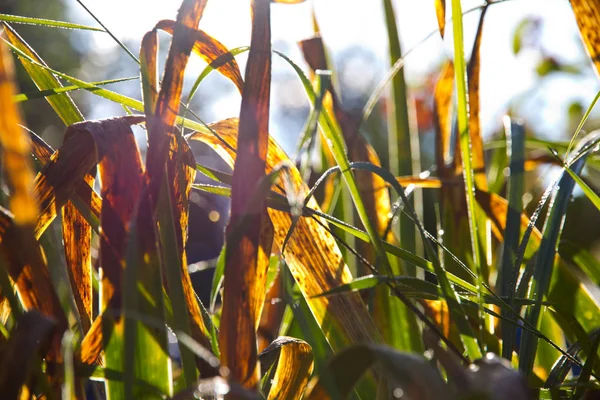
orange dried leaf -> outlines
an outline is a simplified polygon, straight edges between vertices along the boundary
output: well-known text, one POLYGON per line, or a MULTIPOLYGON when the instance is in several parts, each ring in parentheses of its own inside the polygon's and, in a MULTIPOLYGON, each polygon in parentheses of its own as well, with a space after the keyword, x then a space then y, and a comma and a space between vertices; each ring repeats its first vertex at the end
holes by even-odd
MULTIPOLYGON (((194 45, 192 50, 205 61, 210 64, 222 74, 233 82, 241 93, 243 90, 243 81, 239 67, 234 57, 224 45, 214 38, 202 30, 196 30, 193 35, 195 40, 194 45), (216 65, 212 63, 218 59, 220 60, 216 65)), ((154 29, 159 29, 173 35, 175 21, 169 20, 160 20, 154 29)))
POLYGON ((600 5, 597 1, 579 0, 571 0, 571 3, 580 32, 587 51, 595 67, 597 75, 600 75, 600 38, 597 33, 600 22, 600 5))
POLYGON ((296 400, 302 398, 306 386, 313 369, 313 359, 311 346, 307 343, 301 340, 289 337, 279 337, 268 346, 260 355, 261 361, 267 358, 271 359, 275 358, 276 366, 275 372, 267 399, 271 400, 278 399, 283 399, 296 400))
POLYGON ((284 289, 280 271, 277 271, 277 275, 270 286, 267 290, 264 306, 258 330, 258 348, 261 352, 267 348, 277 337, 281 324, 286 305, 287 304, 283 301, 284 289))
POLYGON ((57 334, 53 336, 49 359, 60 360, 60 335, 68 327, 65 316, 51 283, 48 270, 40 248, 34 236, 34 226, 39 214, 39 210, 34 191, 34 174, 30 164, 30 143, 27 133, 20 127, 21 121, 20 111, 12 100, 16 92, 14 80, 14 67, 11 56, 5 43, 0 43, 0 142, 3 154, 3 166, 11 193, 9 204, 12 214, 9 218, 4 218, 4 222, 8 222, 1 244, 1 250, 4 254, 8 272, 15 283, 25 310, 38 309, 45 315, 55 318, 57 322, 57 334))
POLYGON ((177 21, 174 27, 172 41, 165 67, 165 71, 155 110, 153 115, 147 115, 148 149, 146 160, 146 181, 149 186, 149 195, 154 209, 158 200, 158 195, 164 173, 175 122, 181 97, 185 68, 195 41, 194 35, 208 0, 184 0, 178 12, 177 21))
MULTIPOLYGON (((79 197, 80 202, 83 203, 85 199, 90 199, 89 207, 89 211, 92 217, 99 220, 102 200, 99 196, 85 180, 82 180, 82 182, 75 190, 74 196, 79 197)), ((38 136, 34 133, 30 131, 30 137, 32 145, 32 152, 42 166, 45 166, 51 159, 54 153, 51 147, 38 136)), ((44 211, 41 214, 36 225, 35 234, 38 239, 43 233, 46 227, 56 216, 55 208, 53 207, 44 211)))
POLYGON ((256 334, 265 297, 266 276, 274 231, 266 210, 265 193, 257 194, 255 190, 264 178, 269 137, 268 133, 271 73, 271 36, 269 0, 252 0, 252 35, 242 95, 239 130, 239 149, 233 171, 230 221, 227 227, 223 306, 219 336, 222 364, 230 369, 231 377, 246 387, 255 387, 260 379, 256 334), (257 196, 256 201, 247 201, 257 196))
POLYGON ((487 190, 487 182, 485 172, 485 161, 483 143, 480 122, 480 98, 479 94, 480 82, 480 51, 484 19, 488 7, 484 7, 480 17, 478 27, 470 61, 467 68, 469 99, 469 132, 471 140, 472 158, 472 164, 474 175, 475 183, 480 190, 487 190))
POLYGON ((21 113, 12 99, 16 93, 14 65, 9 51, 6 44, 2 43, 0 47, 0 142, 3 152, 3 167, 11 193, 9 204, 15 223, 20 226, 33 225, 37 219, 39 210, 33 192, 33 186, 34 174, 30 164, 30 144, 26 133, 20 126, 22 122, 21 113))
POLYGON ((441 37, 444 38, 446 18, 446 4, 445 0, 434 0, 435 2, 435 6, 437 19, 440 33, 441 37))
MULTIPOLYGON (((338 286, 351 282, 352 277, 348 268, 343 261, 341 253, 333 237, 320 223, 327 225, 325 221, 319 218, 300 218, 286 247, 285 259, 293 275, 313 314, 333 349, 339 350, 354 343, 367 342, 380 342, 381 338, 359 294, 354 291, 330 297, 325 296, 313 297, 338 286)), ((225 145, 215 136, 199 132, 192 134, 189 139, 204 142, 216 151, 229 165, 234 165, 235 153, 228 147, 237 148, 237 135, 238 123, 237 119, 229 119, 210 125, 228 145, 225 145)), ((292 222, 290 214, 272 209, 267 209, 274 227, 274 243, 278 246, 282 246, 292 222)), ((283 162, 289 160, 287 156, 274 140, 270 139, 267 160, 267 173, 283 162)), ((309 191, 296 167, 289 170, 294 193, 301 196, 309 191)), ((306 206, 319 210, 316 200, 311 199, 306 206)), ((279 188, 284 186, 284 180, 280 177, 276 183, 279 188)))
POLYGON ((453 174, 446 166, 446 161, 449 156, 450 143, 451 139, 452 121, 451 113, 452 107, 452 100, 454 81, 454 66, 451 61, 447 61, 443 67, 435 87, 434 94, 434 122, 436 138, 436 146, 435 150, 437 170, 440 178, 450 178, 453 174))

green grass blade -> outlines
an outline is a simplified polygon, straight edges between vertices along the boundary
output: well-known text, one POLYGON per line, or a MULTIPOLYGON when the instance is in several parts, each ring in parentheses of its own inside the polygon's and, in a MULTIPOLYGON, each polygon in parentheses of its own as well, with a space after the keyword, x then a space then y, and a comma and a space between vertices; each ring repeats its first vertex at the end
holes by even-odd
MULTIPOLYGON (((544 225, 542 241, 534 267, 533 279, 528 298, 541 302, 548 291, 554 265, 557 246, 563 226, 567 206, 570 200, 575 183, 568 173, 563 173, 558 185, 558 189, 553 196, 547 218, 544 225)), ((529 333, 524 331, 521 341, 519 353, 519 369, 528 375, 532 372, 537 346, 537 338, 529 333)), ((527 309, 526 316, 527 321, 532 325, 539 328, 542 309, 540 305, 535 305, 527 309)), ((573 172, 580 173, 584 165, 585 158, 581 158, 572 165, 573 172)))
MULTIPOLYGON (((524 191, 525 131, 521 124, 511 122, 507 116, 505 120, 505 128, 507 144, 507 157, 509 161, 510 172, 507 186, 508 200, 508 212, 505 232, 501 266, 498 279, 500 296, 509 296, 508 306, 512 308, 512 298, 514 298, 517 275, 520 265, 513 265, 518 250, 521 228, 521 214, 523 210, 522 198, 524 191)), ((514 325, 503 323, 501 332, 503 341, 502 356, 508 360, 512 359, 516 330, 514 325)), ((507 311, 503 310, 502 315, 506 316, 507 311)))
MULTIPOLYGON (((36 92, 22 93, 16 95, 12 98, 16 103, 23 102, 36 99, 74 91, 81 89, 81 87, 76 85, 71 85, 69 86, 52 88, 45 90, 41 90, 36 92)), ((113 79, 95 82, 92 82, 91 85, 98 86, 102 86, 110 84, 130 81, 139 79, 139 77, 131 77, 127 78, 123 78, 113 79)))
POLYGON ((588 250, 579 246, 574 243, 566 241, 562 241, 559 248, 559 253, 564 260, 570 261, 579 267, 596 285, 600 285, 600 261, 588 250))
MULTIPOLYGON (((464 53, 463 28, 462 15, 462 8, 460 0, 452 0, 452 15, 454 39, 454 53, 455 77, 457 96, 458 129, 460 149, 462 154, 463 173, 465 185, 467 209, 473 260, 478 276, 477 285, 481 287, 481 264, 480 249, 478 241, 476 212, 475 189, 474 174, 472 166, 472 159, 469 129, 467 77, 464 53)), ((481 312, 479 316, 481 327, 483 324, 483 316, 481 312)), ((481 357, 481 349, 473 352, 481 357)))
POLYGON ((104 32, 104 29, 77 24, 61 21, 52 20, 40 18, 27 17, 4 14, 0 14, 0 21, 8 22, 13 23, 24 24, 57 28, 80 30, 94 31, 99 32, 104 32))
MULTIPOLYGON (((44 62, 35 52, 9 25, 5 23, 5 30, 10 42, 6 41, 18 54, 25 69, 28 74, 37 87, 42 91, 62 87, 62 85, 54 75, 52 70, 46 66, 44 62)), ((47 97, 47 100, 60 118, 67 126, 77 122, 83 121, 84 117, 68 94, 63 93, 55 96, 47 97)))
MULTIPOLYGON (((159 226, 159 232, 160 246, 163 266, 161 270, 166 279, 169 290, 169 297, 172 303, 173 308, 174 324, 172 327, 191 336, 191 330, 184 290, 182 283, 183 278, 181 274, 182 268, 182 256, 179 251, 179 246, 176 238, 174 217, 172 212, 173 208, 169 192, 168 173, 165 174, 158 202, 158 209, 162 211, 157 213, 159 226)), ((185 347, 180 345, 179 347, 184 378, 185 386, 190 386, 196 381, 198 376, 196 370, 195 356, 190 350, 185 347)))

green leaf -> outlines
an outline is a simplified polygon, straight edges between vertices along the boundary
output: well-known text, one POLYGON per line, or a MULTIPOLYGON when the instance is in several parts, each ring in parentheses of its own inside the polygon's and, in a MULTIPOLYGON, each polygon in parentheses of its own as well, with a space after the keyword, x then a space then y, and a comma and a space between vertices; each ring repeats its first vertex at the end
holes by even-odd
POLYGON ((0 21, 22 24, 51 27, 56 28, 83 30, 100 32, 104 32, 104 29, 77 24, 61 21, 52 20, 39 18, 27 17, 4 14, 0 14, 0 21))
MULTIPOLYGON (((58 87, 45 90, 41 90, 36 92, 23 93, 15 95, 13 99, 16 103, 23 102, 40 98, 52 96, 58 94, 74 91, 81 89, 81 87, 76 85, 71 85, 64 87, 58 87)), ((100 81, 91 83, 92 85, 99 86, 116 83, 123 82, 140 79, 137 77, 128 77, 130 78, 109 79, 111 80, 100 81)))
MULTIPOLYGON (((505 127, 507 146, 507 157, 509 161, 510 172, 507 186, 508 200, 508 212, 506 218, 506 227, 504 235, 504 243, 498 280, 500 296, 509 296, 508 307, 514 307, 511 300, 514 296, 517 282, 517 276, 520 266, 514 264, 518 250, 521 228, 521 216, 523 209, 522 198, 524 190, 525 131, 523 125, 512 122, 506 116, 505 127)), ((503 322, 501 331, 503 343, 502 350, 502 356, 508 360, 512 359, 516 330, 515 324, 508 324, 503 322)), ((507 316, 505 309, 501 314, 507 316)))
MULTIPOLYGON (((466 200, 468 215, 473 262, 477 271, 477 287, 481 286, 482 279, 481 274, 481 264, 480 249, 478 241, 475 194, 474 172, 472 165, 471 140, 469 133, 467 78, 463 38, 462 8, 460 0, 452 0, 452 13, 454 40, 454 52, 455 78, 457 93, 458 130, 463 173, 465 184, 466 200)), ((482 350, 476 339, 465 337, 464 341, 470 356, 476 359, 482 357, 482 350)), ((480 312, 480 325, 482 325, 483 316, 480 312)))
MULTIPOLYGON (((557 247, 563 225, 567 207, 571 197, 575 182, 568 173, 563 174, 558 184, 558 190, 554 193, 544 226, 542 240, 533 271, 533 279, 528 297, 539 302, 547 294, 550 287, 550 280, 554 266, 557 247)), ((519 355, 519 369, 528 374, 532 373, 537 344, 537 337, 525 331, 521 340, 519 355)), ((541 305, 534 305, 526 311, 526 320, 532 325, 539 328, 541 320, 541 305)), ((572 165, 573 171, 580 174, 585 162, 585 158, 581 158, 572 165)))

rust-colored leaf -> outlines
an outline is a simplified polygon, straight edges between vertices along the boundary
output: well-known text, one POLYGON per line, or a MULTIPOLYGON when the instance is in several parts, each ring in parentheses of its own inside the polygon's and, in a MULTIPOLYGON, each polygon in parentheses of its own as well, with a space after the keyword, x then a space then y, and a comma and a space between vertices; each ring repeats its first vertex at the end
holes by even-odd
POLYGON ((432 189, 435 188, 441 188, 442 184, 441 180, 434 178, 407 177, 397 177, 396 180, 404 187, 411 185, 415 186, 415 187, 432 189))
MULTIPOLYGON (((300 218, 286 247, 285 259, 314 316, 334 350, 339 350, 353 343, 380 342, 381 338, 359 294, 354 292, 345 293, 338 296, 325 296, 313 297, 353 280, 349 270, 343 261, 341 253, 333 237, 320 223, 327 225, 323 219, 300 218)), ((190 136, 190 139, 204 142, 216 151, 229 165, 233 165, 236 155, 230 148, 237 149, 238 123, 237 119, 229 119, 210 125, 228 145, 223 144, 221 140, 210 134, 197 132, 190 136)), ((269 208, 268 212, 274 227, 274 241, 277 246, 282 246, 292 222, 290 214, 269 208)), ((267 173, 276 166, 288 160, 287 156, 274 140, 270 138, 267 156, 267 173)), ((291 168, 289 173, 293 192, 301 196, 309 191, 296 167, 291 168)), ((316 200, 311 199, 306 206, 319 210, 316 200)), ((277 187, 284 187, 284 180, 280 177, 276 182, 277 187)))
POLYGON ((22 121, 20 111, 13 102, 12 98, 17 91, 15 86, 14 67, 11 56, 5 43, 0 45, 0 107, 2 114, 0 121, 0 142, 3 152, 3 167, 11 193, 9 204, 15 223, 20 226, 32 226, 37 219, 39 210, 33 192, 33 186, 34 174, 30 164, 30 144, 26 133, 20 126, 22 121))
POLYGON ((483 143, 480 122, 480 98, 479 94, 480 84, 480 51, 484 19, 488 7, 484 7, 480 16, 478 27, 470 61, 467 68, 469 99, 469 132, 471 140, 472 158, 472 164, 474 175, 475 183, 480 190, 487 190, 487 182, 485 172, 485 161, 483 143))
POLYGON ((267 399, 271 400, 280 399, 296 400, 302 398, 304 391, 313 368, 313 359, 311 346, 307 343, 301 340, 289 337, 280 337, 275 340, 260 354, 261 364, 270 361, 270 363, 277 362, 275 372, 273 377, 267 399))
POLYGON ((446 1, 444 0, 434 0, 435 2, 435 6, 437 19, 440 33, 441 37, 444 38, 446 18, 446 1))
MULTIPOLYGON (((81 204, 85 204, 83 199, 90 199, 89 206, 89 212, 91 217, 99 220, 102 201, 100 197, 92 188, 88 183, 83 180, 75 190, 74 196, 78 197, 81 204)), ((32 145, 32 152, 42 166, 46 166, 54 154, 53 149, 38 136, 34 133, 30 131, 30 137, 32 145)), ((36 238, 39 238, 47 226, 56 216, 55 207, 42 211, 36 225, 35 232, 36 238)))
MULTIPOLYGON (((84 333, 90 329, 92 318, 93 302, 91 252, 91 234, 92 228, 82 214, 70 200, 64 206, 62 219, 63 231, 63 239, 65 254, 71 286, 84 333)), ((98 220, 100 215, 101 199, 92 188, 94 181, 94 172, 86 175, 83 180, 75 190, 74 196, 76 196, 79 204, 87 206, 92 217, 98 220)), ((43 168, 50 160, 54 151, 46 142, 30 130, 30 138, 32 146, 32 153, 43 168)), ((35 233, 38 239, 44 231, 38 222, 35 233)), ((43 215, 37 222, 48 219, 53 220, 56 215, 43 215)))
MULTIPOLYGON (((187 266, 186 247, 188 227, 188 211, 189 195, 195 175, 195 168, 189 167, 195 165, 192 153, 187 143, 179 136, 172 135, 170 141, 170 147, 167 162, 167 181, 174 184, 167 187, 170 198, 170 203, 173 207, 176 241, 178 245, 177 252, 181 255, 180 270, 181 282, 187 307, 188 318, 192 337, 206 348, 211 348, 208 338, 208 330, 205 325, 198 300, 193 288, 187 266)), ((156 28, 145 35, 142 42, 141 51, 141 68, 143 83, 143 93, 145 112, 148 119, 156 118, 156 105, 158 101, 158 71, 157 56, 158 46, 156 29, 164 29, 173 34, 174 21, 160 21, 156 28)), ((203 376, 209 376, 212 372, 212 368, 207 369, 205 364, 198 360, 198 366, 203 376)), ((141 212, 148 212, 148 215, 140 215, 140 224, 145 224, 147 219, 152 219, 151 211, 142 207, 141 212)), ((167 290, 171 295, 171 289, 167 286, 167 290)), ((168 282, 168 278, 163 281, 168 282)))
POLYGON ((128 122, 119 119, 105 121, 102 131, 107 133, 101 137, 95 137, 92 130, 92 136, 97 146, 106 146, 101 153, 103 155, 98 166, 99 177, 102 183, 101 190, 102 204, 100 226, 100 262, 102 282, 102 311, 114 296, 117 306, 122 295, 122 273, 125 262, 125 253, 128 240, 129 224, 135 214, 135 208, 140 199, 143 183, 143 169, 141 157, 132 131, 128 122), (104 136, 113 136, 113 141, 106 140, 104 136))
MULTIPOLYGON (((202 30, 198 29, 192 34, 195 42, 192 50, 205 61, 210 64, 222 74, 233 82, 241 93, 243 90, 243 80, 237 63, 234 57, 224 45, 214 38, 202 30), (218 59, 218 63, 212 63, 218 59)), ((175 21, 169 20, 162 20, 154 27, 173 35, 175 21)))
POLYGON ((34 175, 30 163, 30 144, 27 134, 21 127, 21 114, 12 99, 16 92, 14 80, 14 67, 11 56, 5 43, 0 43, 0 50, 0 130, 0 142, 3 154, 2 160, 7 182, 11 190, 9 204, 12 214, 2 219, 8 223, 0 245, 6 261, 8 273, 15 283, 25 310, 38 309, 45 315, 55 318, 57 322, 57 334, 53 336, 48 360, 60 360, 60 336, 67 327, 66 318, 51 284, 47 267, 39 245, 34 236, 34 226, 39 214, 39 209, 33 189, 34 185, 34 175))
POLYGON ((111 143, 118 140, 118 127, 125 123, 129 125, 142 122, 145 118, 136 116, 101 121, 93 121, 71 125, 65 132, 65 141, 60 149, 54 153, 49 162, 37 176, 35 182, 35 193, 40 205, 41 213, 36 226, 36 232, 43 232, 56 216, 58 210, 64 206, 68 198, 76 191, 87 196, 87 188, 79 189, 85 177, 105 154, 111 143))
POLYGON ((232 181, 231 218, 227 227, 223 306, 219 336, 222 363, 231 370, 231 378, 249 388, 255 387, 260 379, 256 334, 265 297, 266 276, 273 235, 273 228, 267 214, 264 193, 254 201, 247 201, 256 195, 256 189, 264 178, 267 158, 271 72, 271 45, 270 0, 253 0, 251 4, 252 10, 252 38, 245 75, 245 84, 242 95, 239 130, 239 149, 234 167, 232 181))
POLYGON ((436 138, 435 152, 438 175, 442 178, 450 178, 454 174, 446 167, 446 161, 449 156, 452 126, 452 116, 451 116, 454 79, 454 64, 448 59, 443 67, 435 87, 434 94, 434 123, 436 138))
POLYGON ((600 37, 598 34, 598 27, 600 24, 600 4, 598 1, 578 0, 571 0, 571 5, 573 9, 578 26, 584 43, 588 53, 595 67, 596 74, 600 76, 600 37))
POLYGON ((184 0, 178 12, 177 19, 173 31, 173 38, 167 59, 163 79, 154 114, 147 119, 148 139, 148 151, 146 159, 146 180, 153 210, 155 208, 162 180, 164 173, 175 122, 181 97, 185 68, 195 42, 194 37, 199 21, 208 0, 184 0))
MULTIPOLYGON (((92 309, 91 267, 91 227, 74 205, 69 200, 63 211, 62 226, 65 258, 73 291, 83 330, 86 331, 90 328, 92 309)), ((61 119, 67 126, 84 120, 83 116, 67 92, 45 98, 61 119)), ((51 73, 20 56, 21 63, 39 90, 53 89, 62 86, 61 82, 51 73)), ((5 32, 10 42, 42 66, 46 64, 36 53, 10 26, 5 24, 5 32)), ((82 204, 89 204, 91 200, 90 196, 78 198, 82 204)), ((93 173, 85 177, 86 182, 93 187, 93 173)), ((37 231, 38 237, 43 232, 37 231)))
MULTIPOLYGON (((91 325, 93 305, 92 276, 91 239, 92 228, 83 216, 72 202, 68 201, 63 210, 63 217, 62 221, 63 229, 63 238, 65 257, 67 264, 71 286, 82 327, 84 333, 88 331, 91 325)), ((80 186, 92 187, 95 179, 93 175, 87 174, 80 186)), ((84 204, 91 204, 93 190, 90 190, 87 197, 79 197, 84 204)))

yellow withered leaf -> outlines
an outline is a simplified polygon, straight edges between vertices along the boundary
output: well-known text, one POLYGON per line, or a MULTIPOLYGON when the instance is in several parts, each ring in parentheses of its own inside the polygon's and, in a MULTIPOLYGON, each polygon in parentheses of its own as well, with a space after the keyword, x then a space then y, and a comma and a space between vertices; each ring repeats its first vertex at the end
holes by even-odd
POLYGON ((446 1, 444 0, 434 0, 435 2, 435 6, 437 19, 440 33, 441 37, 444 38, 445 29, 445 25, 446 21, 445 22, 446 14, 446 1))
POLYGON ((488 188, 485 172, 485 161, 483 143, 480 120, 480 98, 479 94, 480 84, 480 51, 483 28, 483 24, 487 9, 487 7, 484 7, 480 16, 478 27, 470 61, 467 68, 469 100, 469 134, 471 139, 472 161, 475 183, 479 189, 484 190, 488 188))
POLYGON ((0 108, 1 112, 0 121, 0 142, 3 154, 2 161, 8 184, 11 190, 9 204, 15 223, 20 226, 33 225, 37 219, 39 210, 33 192, 33 186, 34 174, 30 164, 30 144, 26 133, 20 126, 22 122, 21 113, 12 99, 17 92, 15 84, 14 69, 12 58, 6 44, 2 43, 0 47, 0 108))
POLYGON ((598 34, 598 26, 600 26, 600 4, 598 1, 580 0, 571 0, 570 2, 573 9, 578 26, 587 51, 595 67, 596 74, 600 76, 600 37, 598 34))
MULTIPOLYGON (((193 34, 195 42, 192 51, 199 56, 226 77, 230 79, 236 86, 241 93, 243 89, 243 80, 237 63, 234 57, 224 45, 204 31, 197 29, 193 34)), ((162 20, 157 23, 155 29, 159 29, 173 35, 175 21, 169 20, 162 20)))
MULTIPOLYGON (((89 209, 90 216, 99 220, 102 200, 100 197, 84 179, 76 188, 74 195, 80 198, 82 203, 84 200, 90 198, 89 209)), ((52 148, 33 132, 29 132, 32 145, 32 153, 38 160, 42 166, 45 166, 51 159, 54 154, 52 148)), ((46 226, 56 217, 56 207, 52 207, 41 212, 35 227, 35 234, 38 239, 44 231, 46 226)))
POLYGON ((195 42, 194 34, 208 0, 184 0, 178 12, 178 18, 173 30, 173 39, 166 62, 164 74, 154 113, 148 116, 146 121, 148 133, 148 150, 146 158, 146 181, 153 209, 155 208, 164 173, 172 136, 181 98, 185 68, 195 42))
POLYGON ((68 325, 63 311, 51 283, 48 270, 40 248, 34 236, 34 226, 39 214, 39 210, 34 191, 34 174, 30 164, 30 142, 27 134, 21 127, 21 114, 12 99, 16 91, 14 80, 14 67, 11 56, 5 43, 0 43, 0 144, 2 148, 2 161, 7 183, 11 190, 9 205, 13 215, 3 217, 3 222, 7 223, 1 243, 1 250, 6 261, 7 270, 16 286, 25 310, 38 309, 44 314, 57 320, 57 330, 51 341, 49 360, 60 361, 60 337, 68 325))
MULTIPOLYGON (((84 332, 90 328, 92 314, 91 259, 91 227, 83 216, 69 200, 63 209, 62 227, 65 257, 77 307, 84 332)), ((20 61, 34 83, 41 90, 53 89, 62 87, 61 82, 50 72, 39 66, 46 64, 28 44, 18 34, 13 28, 6 24, 4 26, 6 35, 12 44, 38 63, 37 65, 19 56, 20 61)), ((61 119, 67 126, 84 120, 83 116, 67 92, 45 97, 47 101, 61 119)), ((93 187, 94 173, 84 177, 87 184, 93 187)), ((79 197, 80 204, 89 204, 91 200, 89 196, 79 197)), ((41 164, 45 166, 45 161, 41 158, 37 158, 41 164)), ((42 231, 36 231, 37 237, 41 236, 42 231)), ((46 158, 50 158, 51 152, 46 158)))
POLYGON ((452 126, 451 128, 452 119, 451 115, 454 80, 454 66, 451 60, 447 60, 443 67, 435 87, 434 94, 434 124, 436 139, 435 153, 438 175, 442 178, 449 178, 453 176, 453 172, 449 170, 446 165, 446 161, 449 156, 452 126))
MULTIPOLYGON (((192 337, 206 348, 210 348, 210 343, 207 338, 208 330, 205 325, 198 300, 193 288, 189 274, 185 249, 187 240, 188 224, 188 209, 189 195, 195 175, 194 160, 188 145, 180 136, 172 135, 170 141, 170 147, 167 162, 167 181, 174 184, 167 187, 170 197, 170 203, 173 209, 173 218, 178 254, 182 257, 179 264, 182 289, 186 304, 186 310, 192 337)), ((142 84, 145 111, 148 119, 155 118, 156 105, 158 100, 158 66, 157 61, 158 45, 156 28, 144 36, 140 51, 142 84)), ((212 369, 198 359, 199 368, 203 376, 208 376, 212 375, 212 369)), ((172 295, 172 290, 168 284, 168 279, 165 279, 168 294, 172 295)), ((144 225, 143 219, 152 217, 150 216, 140 216, 144 225)), ((143 212, 151 212, 143 208, 143 212)))
MULTIPOLYGON (((333 237, 321 224, 326 225, 326 221, 319 218, 300 218, 287 245, 284 257, 300 289, 307 300, 311 310, 329 342, 334 350, 339 350, 354 343, 369 342, 381 342, 381 338, 359 294, 355 292, 344 293, 337 296, 325 296, 313 297, 341 285, 352 281, 351 273, 343 261, 341 253, 333 237)), ((238 119, 229 119, 209 125, 216 131, 226 144, 213 135, 197 132, 191 135, 190 139, 204 142, 215 150, 231 167, 236 156, 232 149, 237 148, 238 119)), ((272 209, 268 209, 269 215, 274 226, 274 243, 278 246, 282 246, 292 222, 290 214, 272 209)), ((267 159, 267 172, 272 171, 274 167, 288 160, 287 156, 274 140, 270 138, 267 159)), ((294 193, 301 196, 309 191, 296 167, 289 171, 294 193)), ((307 206, 313 209, 319 210, 316 200, 311 199, 307 206)), ((280 177, 275 184, 282 188, 285 182, 280 177)))
POLYGON ((275 371, 270 387, 267 399, 270 400, 280 399, 295 400, 302 398, 306 386, 313 369, 313 362, 312 349, 310 345, 302 340, 289 337, 280 337, 275 340, 260 354, 261 364, 269 363, 267 364, 277 363, 275 371))
POLYGON ((239 150, 234 164, 232 182, 231 215, 226 232, 226 243, 223 304, 219 336, 222 364, 230 369, 230 378, 249 388, 255 388, 260 378, 256 333, 265 299, 267 271, 273 238, 273 227, 266 211, 265 193, 257 193, 256 189, 264 178, 269 138, 269 116, 271 69, 271 33, 269 0, 253 0, 251 4, 252 14, 252 34, 241 104, 239 131, 239 150))
POLYGON ((271 285, 267 289, 263 311, 262 310, 261 320, 258 329, 258 348, 261 353, 264 350, 277 338, 286 306, 286 304, 283 300, 284 290, 283 283, 280 271, 276 271, 277 274, 271 285))

